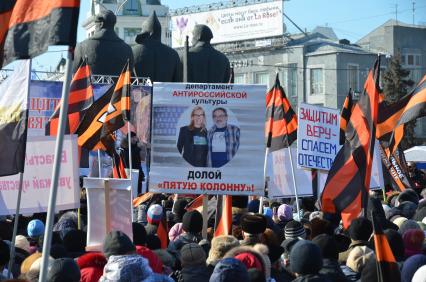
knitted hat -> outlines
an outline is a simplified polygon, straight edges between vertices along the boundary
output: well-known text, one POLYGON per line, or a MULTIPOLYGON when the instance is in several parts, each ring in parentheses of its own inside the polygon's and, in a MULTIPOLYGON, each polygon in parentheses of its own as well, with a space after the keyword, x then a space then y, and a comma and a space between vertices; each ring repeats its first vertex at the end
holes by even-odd
POLYGON ((26 237, 22 235, 17 235, 15 239, 15 247, 19 248, 26 251, 26 252, 30 253, 30 244, 26 237))
POLYGON ((402 235, 408 230, 411 229, 417 229, 421 230, 421 228, 417 222, 413 220, 409 219, 409 220, 404 221, 399 228, 398 232, 402 235))
POLYGON ((244 232, 251 234, 259 234, 263 233, 266 229, 267 225, 267 220, 265 216, 260 214, 248 213, 244 215, 243 215, 240 220, 241 227, 244 232))
POLYGON ((409 257, 404 263, 401 272, 401 281, 404 282, 411 282, 414 275, 417 270, 421 267, 425 265, 426 265, 426 255, 423 255, 419 254, 409 257))
POLYGON ((395 258, 398 261, 403 261, 404 259, 404 244, 403 239, 400 233, 399 234, 396 230, 390 229, 388 229, 384 231, 384 233, 388 241, 395 258))
POLYGON ((198 265, 202 265, 206 263, 206 258, 205 253, 202 247, 195 243, 190 243, 185 245, 184 245, 180 251, 181 261, 182 267, 194 266, 198 265))
POLYGON ((405 248, 405 256, 406 258, 416 254, 421 254, 422 252, 423 243, 425 238, 425 234, 424 234, 423 230, 415 229, 409 229, 402 235, 405 248))
POLYGON ((364 217, 360 217, 353 220, 349 228, 349 234, 351 239, 354 240, 359 240, 368 241, 373 231, 372 225, 370 221, 366 218, 364 217))
POLYGON ((47 278, 47 282, 79 282, 81 277, 79 268, 77 264, 73 259, 69 258, 61 258, 53 261, 48 273, 47 278))
POLYGON ((249 277, 248 274, 247 269, 244 264, 240 261, 234 258, 227 258, 219 261, 216 265, 210 278, 209 282, 230 282, 245 281, 249 281, 249 277))
POLYGON ((147 219, 148 223, 155 224, 160 222, 162 218, 163 209, 160 205, 156 204, 149 206, 147 213, 147 219))
POLYGON ((338 259, 339 251, 338 253, 337 243, 331 235, 325 234, 320 234, 313 239, 312 242, 318 245, 321 251, 323 258, 329 259, 333 259, 337 260, 338 259))
POLYGON ((35 219, 29 222, 27 226, 27 232, 29 237, 35 238, 40 236, 43 235, 45 227, 44 223, 41 220, 35 219))
POLYGON ((311 274, 317 274, 322 267, 322 257, 320 249, 317 245, 307 240, 303 240, 296 243, 293 247, 290 254, 290 267, 292 272, 302 275, 311 274))
POLYGON ((306 232, 303 226, 300 222, 293 220, 291 221, 289 221, 285 226, 284 231, 285 239, 292 239, 299 238, 306 239, 306 232))
POLYGON ((168 236, 170 241, 174 241, 183 233, 182 224, 181 222, 174 224, 173 226, 169 231, 168 236))
POLYGON ((261 271, 265 271, 263 267, 262 262, 256 255, 250 252, 243 252, 241 253, 236 255, 235 258, 239 260, 245 265, 247 269, 251 269, 253 268, 257 269, 261 271))
POLYGON ((193 211, 186 212, 183 217, 182 222, 182 227, 185 232, 196 234, 202 232, 203 220, 201 213, 196 210, 191 210, 193 211))
POLYGON ((373 251, 369 248, 365 246, 356 246, 356 247, 352 249, 349 253, 346 263, 346 265, 354 271, 354 272, 361 273, 361 272, 363 268, 367 263, 367 262, 371 260, 375 260, 375 255, 373 251))
POLYGON ((280 221, 289 221, 293 219, 293 210, 291 206, 286 204, 283 204, 279 206, 277 213, 277 215, 280 221))
POLYGON ((123 255, 133 251, 135 251, 135 247, 129 237, 124 233, 120 231, 111 231, 111 232, 107 234, 104 240, 103 247, 103 251, 106 257, 108 258, 112 255, 123 255))
POLYGON ((414 275, 412 279, 412 282, 425 282, 426 280, 426 265, 422 266, 418 269, 417 270, 414 275))
POLYGON ((222 235, 224 236, 220 236, 214 237, 211 243, 211 246, 207 260, 207 264, 212 265, 216 265, 217 262, 221 259, 222 259, 226 252, 227 252, 231 249, 240 245, 238 239, 237 240, 234 236, 226 235, 222 235))

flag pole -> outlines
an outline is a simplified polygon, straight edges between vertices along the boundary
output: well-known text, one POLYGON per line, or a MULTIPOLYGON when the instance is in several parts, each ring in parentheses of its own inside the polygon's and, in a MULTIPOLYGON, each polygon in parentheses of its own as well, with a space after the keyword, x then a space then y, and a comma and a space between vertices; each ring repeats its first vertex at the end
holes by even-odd
POLYGON ((132 160, 131 143, 131 136, 130 125, 130 121, 127 121, 128 137, 129 156, 129 172, 130 176, 127 176, 127 178, 131 180, 132 178, 132 160))
POLYGON ((10 258, 8 268, 7 280, 11 278, 12 269, 15 258, 15 242, 17 234, 18 224, 19 220, 20 208, 22 191, 23 183, 23 172, 19 172, 19 187, 17 199, 17 206, 16 206, 14 222, 12 239, 10 249, 10 258))
POLYGON ((63 84, 61 97, 62 105, 60 111, 58 133, 56 142, 54 160, 50 190, 49 200, 46 223, 45 227, 44 240, 42 252, 42 260, 39 281, 43 282, 47 280, 48 262, 52 238, 52 231, 55 212, 55 208, 58 186, 59 175, 60 169, 64 135, 66 124, 68 109, 69 91, 72 74, 72 70, 73 52, 71 47, 68 47, 65 75, 65 79, 63 84))
POLYGON ((290 146, 287 146, 288 152, 290 157, 290 161, 292 172, 292 177, 294 189, 296 202, 297 214, 297 218, 299 222, 300 220, 300 210, 298 198, 298 194, 297 189, 295 175, 294 167, 292 159, 291 149, 290 146))
MULTIPOLYGON (((265 152, 264 163, 264 167, 263 171, 264 175, 264 182, 263 180, 264 186, 264 191, 265 193, 266 181, 267 163, 268 156, 269 152, 269 148, 266 148, 265 152)), ((259 210, 259 214, 262 214, 263 212, 263 207, 264 197, 262 196, 260 197, 259 210)))
POLYGON ((101 167, 101 154, 99 149, 97 150, 98 158, 98 168, 99 172, 98 174, 99 178, 102 178, 101 167))

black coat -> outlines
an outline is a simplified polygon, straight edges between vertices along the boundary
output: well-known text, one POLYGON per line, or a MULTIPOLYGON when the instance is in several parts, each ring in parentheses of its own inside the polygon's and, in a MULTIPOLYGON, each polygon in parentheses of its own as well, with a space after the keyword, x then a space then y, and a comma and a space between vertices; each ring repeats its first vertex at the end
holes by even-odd
POLYGON ((345 275, 342 271, 339 264, 337 260, 327 259, 323 259, 323 266, 319 272, 321 274, 328 276, 330 280, 337 282, 345 282, 349 281, 345 275))
POLYGON ((186 161, 193 166, 198 167, 207 167, 207 160, 208 146, 206 142, 205 146, 198 145, 194 145, 194 136, 200 136, 205 137, 207 143, 207 132, 206 130, 202 130, 195 128, 192 130, 189 129, 189 126, 185 126, 180 128, 180 130, 177 145, 178 150, 183 156, 186 161))

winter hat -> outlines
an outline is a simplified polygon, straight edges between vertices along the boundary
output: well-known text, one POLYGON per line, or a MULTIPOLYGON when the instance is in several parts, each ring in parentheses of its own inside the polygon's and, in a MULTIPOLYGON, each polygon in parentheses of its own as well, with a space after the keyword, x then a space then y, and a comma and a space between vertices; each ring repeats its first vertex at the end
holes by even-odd
POLYGON ((263 259, 264 267, 264 271, 266 279, 270 280, 269 279, 271 276, 271 261, 269 257, 269 254, 270 252, 268 248, 269 247, 264 244, 257 244, 253 246, 253 249, 259 253, 260 253, 263 259))
POLYGON ((70 252, 78 252, 83 253, 85 252, 86 242, 86 237, 87 237, 85 232, 81 230, 71 230, 64 236, 63 240, 63 244, 67 251, 70 252))
POLYGON ((398 207, 402 202, 408 201, 414 203, 417 207, 417 205, 419 202, 419 197, 417 193, 412 189, 406 189, 398 195, 397 199, 397 203, 399 203, 398 207))
POLYGON ((279 206, 277 213, 277 215, 280 221, 289 221, 293 219, 293 211, 292 206, 285 204, 283 204, 279 206))
POLYGON ((311 221, 316 218, 322 219, 323 217, 323 213, 320 211, 314 211, 310 213, 309 216, 309 221, 311 221))
POLYGON ((154 224, 158 224, 161 221, 162 217, 163 209, 160 205, 156 204, 149 206, 147 213, 147 219, 148 223, 154 224))
POLYGON ((142 246, 146 244, 146 239, 147 233, 146 235, 146 230, 143 225, 137 222, 132 222, 133 240, 134 245, 137 245, 142 246))
POLYGON ((248 212, 257 213, 259 212, 260 201, 257 199, 253 199, 255 200, 250 201, 247 206, 248 212))
POLYGON ((170 230, 168 234, 169 239, 170 241, 174 241, 183 233, 182 224, 181 222, 174 224, 173 226, 170 230))
POLYGON ((415 273, 412 279, 412 282, 426 282, 426 265, 425 265, 421 267, 420 267, 415 273))
POLYGON ((402 235, 405 248, 405 257, 407 258, 413 255, 422 253, 423 241, 424 243, 425 235, 423 231, 424 230, 413 229, 409 229, 402 235))
POLYGON ((266 230, 267 226, 267 220, 265 216, 260 214, 250 213, 246 213, 241 217, 240 222, 242 230, 247 233, 252 234, 260 234, 264 232, 266 230))
POLYGON ((15 247, 19 248, 26 251, 26 252, 30 253, 30 244, 26 237, 22 235, 17 235, 15 238, 15 247))
POLYGON ((320 234, 313 239, 312 242, 318 245, 321 251, 323 258, 328 259, 333 259, 337 260, 338 258, 339 252, 337 247, 337 243, 331 235, 325 234, 320 234))
POLYGON ((284 253, 288 255, 290 254, 292 249, 297 242, 302 241, 301 239, 297 238, 293 239, 288 239, 284 240, 281 244, 281 246, 284 250, 284 253))
POLYGON ((426 256, 421 254, 420 254, 409 257, 404 263, 401 272, 401 282, 411 282, 414 275, 417 270, 421 267, 425 265, 426 265, 426 256))
POLYGON ((234 258, 227 258, 219 261, 216 265, 210 278, 209 282, 230 282, 245 281, 249 281, 248 271, 244 264, 240 261, 234 258))
POLYGON ((384 233, 388 241, 394 256, 397 261, 403 261, 404 259, 404 250, 405 252, 403 239, 401 235, 401 234, 396 231, 391 229, 388 229, 384 231, 384 233))
POLYGON ((112 255, 123 255, 136 250, 134 245, 128 236, 124 233, 120 231, 111 231, 111 232, 107 234, 104 240, 103 245, 103 251, 106 257, 108 258, 112 255))
POLYGON ((202 231, 203 219, 201 213, 195 210, 191 210, 193 211, 186 212, 183 217, 182 222, 182 227, 185 232, 196 234, 201 232, 202 231))
POLYGON ((273 214, 273 210, 269 207, 265 207, 263 210, 263 214, 268 217, 272 218, 273 214))
POLYGON ((365 265, 371 260, 375 260, 375 255, 373 251, 369 248, 365 246, 356 246, 356 247, 352 249, 349 253, 346 263, 346 265, 354 271, 354 272, 361 273, 365 265))
POLYGON ((394 219, 393 220, 392 222, 400 228, 403 223, 408 220, 407 218, 403 217, 398 217, 394 219))
POLYGON ((285 239, 290 239, 299 238, 306 239, 306 232, 303 226, 300 222, 293 220, 291 221, 289 221, 285 226, 284 231, 285 239))
POLYGON ((207 260, 207 264, 212 265, 216 265, 217 262, 231 249, 240 245, 239 241, 233 236, 227 235, 224 235, 220 236, 214 237, 211 243, 211 246, 207 260))
POLYGON ((27 226, 27 233, 29 237, 35 238, 40 236, 43 235, 45 227, 44 223, 40 220, 38 219, 34 219, 29 222, 27 226))
POLYGON ((206 263, 206 258, 205 253, 202 247, 195 243, 190 243, 185 245, 184 245, 180 251, 180 259, 182 267, 194 266, 198 265, 202 265, 206 263))
POLYGON ((163 271, 163 264, 159 257, 151 250, 148 248, 144 246, 136 246, 136 253, 142 256, 147 259, 151 268, 155 273, 160 273, 160 275, 163 271))
POLYGON ((405 232, 410 229, 417 229, 422 230, 418 223, 416 221, 409 219, 408 220, 402 223, 398 231, 401 235, 404 235, 405 232))
POLYGON ((312 239, 321 234, 326 234, 333 235, 334 233, 334 228, 330 221, 323 219, 319 218, 315 218, 310 221, 310 228, 311 232, 310 237, 312 239))
POLYGON ((320 248, 315 244, 307 240, 303 240, 296 243, 293 247, 290 254, 290 267, 292 272, 300 275, 313 274, 317 274, 322 267, 322 257, 320 248))
POLYGON ((232 196, 232 207, 241 208, 245 208, 247 207, 248 197, 249 196, 232 196))
POLYGON ((370 221, 366 218, 364 217, 360 217, 353 220, 349 228, 349 234, 351 239, 353 240, 357 240, 368 241, 373 231, 372 225, 370 221))
POLYGON ((239 260, 245 265, 247 269, 251 269, 253 268, 257 269, 261 271, 265 271, 263 264, 262 266, 262 261, 254 254, 251 252, 243 252, 234 256, 235 258, 239 260))
POLYGON ((416 212, 417 205, 415 203, 408 201, 403 201, 398 207, 398 208, 401 212, 401 215, 404 217, 411 219, 414 215, 416 212))
POLYGON ((172 211, 175 216, 175 221, 177 222, 181 222, 184 214, 186 213, 186 209, 185 209, 188 204, 188 201, 185 199, 177 199, 174 204, 173 207, 172 211))

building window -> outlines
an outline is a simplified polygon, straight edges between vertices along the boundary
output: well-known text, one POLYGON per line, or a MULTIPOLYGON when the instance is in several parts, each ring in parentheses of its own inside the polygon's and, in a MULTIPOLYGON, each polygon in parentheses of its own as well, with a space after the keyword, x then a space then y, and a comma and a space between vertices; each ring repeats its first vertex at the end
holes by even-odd
POLYGON ((283 87, 286 91, 286 94, 290 97, 297 97, 297 64, 288 64, 283 73, 283 87))
POLYGON ((359 67, 356 65, 348 65, 348 87, 354 92, 359 92, 359 67))
POLYGON ((140 1, 138 0, 129 0, 124 4, 123 11, 123 15, 134 15, 138 16, 141 15, 141 10, 140 1))
POLYGON ((259 72, 254 74, 254 83, 257 84, 262 84, 267 85, 268 90, 269 88, 269 74, 266 72, 259 72))
POLYGON ((140 28, 124 28, 124 37, 123 39, 126 43, 131 44, 135 44, 135 42, 134 40, 137 34, 141 33, 142 29, 140 28))
POLYGON ((324 86, 323 73, 323 69, 321 68, 314 68, 310 69, 310 93, 311 95, 315 95, 324 93, 324 86))
POLYGON ((410 65, 414 65, 414 56, 412 55, 408 55, 407 58, 407 64, 410 65))
POLYGON ((246 83, 245 74, 234 74, 234 83, 237 84, 244 84, 246 83))

